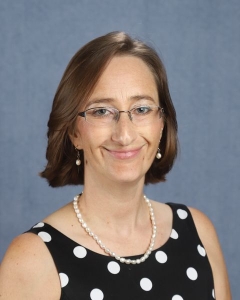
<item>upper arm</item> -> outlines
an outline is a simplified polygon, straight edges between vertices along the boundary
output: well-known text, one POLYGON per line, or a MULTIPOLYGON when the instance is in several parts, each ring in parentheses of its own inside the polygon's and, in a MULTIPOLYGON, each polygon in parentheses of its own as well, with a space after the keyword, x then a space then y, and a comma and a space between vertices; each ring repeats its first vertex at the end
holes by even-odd
POLYGON ((226 267, 217 234, 213 225, 209 219, 201 212, 193 208, 189 208, 193 217, 198 233, 207 253, 212 269, 213 273, 215 290, 216 300, 231 300, 231 295, 228 277, 226 267))
POLYGON ((37 236, 30 233, 26 233, 14 239, 6 253, 0 267, 0 298, 6 300, 22 299, 26 300, 35 299, 60 299, 60 287, 58 275, 53 261, 46 247, 41 239, 37 236))

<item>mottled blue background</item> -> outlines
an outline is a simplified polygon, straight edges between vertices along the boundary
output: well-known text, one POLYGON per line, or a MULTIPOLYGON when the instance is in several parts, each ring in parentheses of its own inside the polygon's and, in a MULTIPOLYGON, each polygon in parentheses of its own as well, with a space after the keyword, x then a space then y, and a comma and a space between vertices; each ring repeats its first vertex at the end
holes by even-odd
POLYGON ((216 226, 228 268, 234 300, 240 293, 239 281, 240 223, 239 219, 240 201, 240 133, 240 0, 200 0, 172 0, 168 1, 154 0, 91 1, 83 0, 40 0, 7 0, 0 3, 0 167, 0 260, 13 237, 24 231, 48 214, 70 200, 82 187, 73 187, 52 189, 37 174, 45 166, 46 126, 54 94, 63 72, 70 58, 85 43, 98 36, 114 30, 122 30, 142 39, 154 46, 161 56, 167 69, 170 88, 178 116, 181 153, 174 168, 168 177, 167 183, 146 187, 147 196, 163 202, 181 202, 198 208, 206 213, 216 226))

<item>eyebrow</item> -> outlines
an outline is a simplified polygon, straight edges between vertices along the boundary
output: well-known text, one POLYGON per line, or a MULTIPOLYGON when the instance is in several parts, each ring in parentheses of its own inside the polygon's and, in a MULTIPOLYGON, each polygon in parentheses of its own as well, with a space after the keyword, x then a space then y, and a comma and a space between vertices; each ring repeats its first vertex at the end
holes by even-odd
MULTIPOLYGON (((91 106, 92 104, 103 103, 113 103, 115 101, 114 98, 98 98, 91 100, 87 105, 87 107, 91 106)), ((136 96, 132 96, 128 99, 131 101, 137 101, 145 99, 150 101, 154 103, 155 103, 154 99, 148 95, 134 95, 136 96)))

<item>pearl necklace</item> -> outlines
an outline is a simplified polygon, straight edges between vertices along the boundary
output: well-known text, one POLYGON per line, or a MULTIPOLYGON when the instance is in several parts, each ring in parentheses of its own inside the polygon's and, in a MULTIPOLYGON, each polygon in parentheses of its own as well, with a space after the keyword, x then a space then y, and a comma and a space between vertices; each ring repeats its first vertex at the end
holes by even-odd
POLYGON ((81 195, 80 193, 79 195, 75 196, 73 202, 73 207, 79 222, 88 235, 93 238, 100 248, 104 250, 105 253, 114 258, 122 263, 131 264, 139 264, 145 261, 149 256, 153 249, 155 241, 156 233, 157 230, 155 221, 154 212, 150 201, 144 194, 144 199, 146 202, 148 206, 152 225, 152 233, 148 249, 147 250, 144 254, 143 256, 138 259, 134 260, 121 257, 117 255, 104 245, 97 235, 94 234, 83 219, 79 209, 78 202, 81 195))

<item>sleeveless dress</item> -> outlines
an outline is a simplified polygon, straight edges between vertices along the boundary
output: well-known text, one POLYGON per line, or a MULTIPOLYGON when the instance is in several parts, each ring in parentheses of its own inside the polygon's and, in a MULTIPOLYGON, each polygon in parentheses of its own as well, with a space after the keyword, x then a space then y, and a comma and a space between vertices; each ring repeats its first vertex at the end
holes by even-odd
MULTIPOLYGON (((193 220, 190 211, 186 206, 179 204, 168 203, 172 210, 173 214, 173 221, 171 235, 165 244, 151 253, 148 259, 144 262, 136 265, 121 263, 111 257, 99 254, 84 247, 69 238, 48 224, 40 222, 31 228, 28 232, 34 233, 41 237, 48 249, 53 259, 60 277, 61 289, 61 295, 60 300, 141 300, 209 300, 215 299, 214 285, 211 267, 205 250, 199 237, 193 220)), ((140 258, 141 255, 127 257, 134 259, 140 258)))

